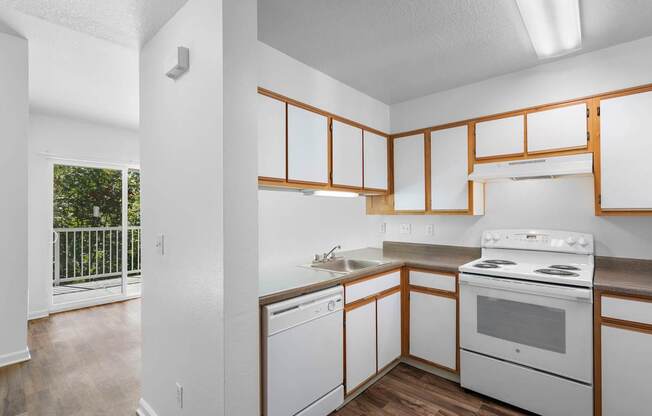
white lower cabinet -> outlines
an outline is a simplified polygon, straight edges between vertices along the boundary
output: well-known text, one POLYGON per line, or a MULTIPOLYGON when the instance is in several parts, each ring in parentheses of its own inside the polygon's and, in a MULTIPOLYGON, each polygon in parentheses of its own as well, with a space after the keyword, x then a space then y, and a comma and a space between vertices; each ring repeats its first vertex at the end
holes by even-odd
POLYGON ((602 354, 601 358, 602 378, 602 416, 638 416, 649 415, 652 408, 652 334, 629 329, 619 328, 603 325, 601 329, 601 336, 602 354))
POLYGON ((345 318, 346 340, 346 393, 349 393, 376 373, 376 302, 373 301, 350 310, 346 311, 345 318))
POLYGON ((422 359, 450 370, 456 370, 456 358, 457 340, 456 321, 457 307, 455 299, 411 290, 410 295, 410 328, 409 351, 411 356, 422 359))
POLYGON ((392 362, 400 357, 401 353, 401 294, 399 290, 394 293, 383 297, 377 300, 377 346, 378 361, 377 366, 379 372, 392 362))

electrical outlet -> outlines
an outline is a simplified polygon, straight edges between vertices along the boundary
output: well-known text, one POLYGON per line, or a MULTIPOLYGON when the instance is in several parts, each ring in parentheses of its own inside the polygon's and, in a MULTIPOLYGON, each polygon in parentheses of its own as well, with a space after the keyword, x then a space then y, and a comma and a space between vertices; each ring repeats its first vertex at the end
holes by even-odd
POLYGON ((435 235, 434 234, 434 224, 428 224, 426 227, 426 235, 431 236, 435 235))
POLYGON ((411 234, 411 224, 401 224, 400 227, 400 234, 411 234))
POLYGON ((387 230, 387 223, 383 222, 381 222, 379 228, 379 233, 381 234, 385 234, 387 230))
POLYGON ((183 387, 178 381, 176 384, 176 393, 177 405, 179 409, 183 409, 183 387))

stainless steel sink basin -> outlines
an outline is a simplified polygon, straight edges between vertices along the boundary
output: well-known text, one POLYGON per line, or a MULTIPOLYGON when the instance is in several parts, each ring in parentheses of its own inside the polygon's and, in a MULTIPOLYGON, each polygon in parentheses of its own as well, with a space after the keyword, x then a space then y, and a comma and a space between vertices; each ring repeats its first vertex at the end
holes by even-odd
POLYGON ((347 273, 356 271, 381 265, 387 263, 382 261, 336 258, 338 259, 329 260, 325 262, 314 263, 310 265, 311 268, 341 273, 347 273))

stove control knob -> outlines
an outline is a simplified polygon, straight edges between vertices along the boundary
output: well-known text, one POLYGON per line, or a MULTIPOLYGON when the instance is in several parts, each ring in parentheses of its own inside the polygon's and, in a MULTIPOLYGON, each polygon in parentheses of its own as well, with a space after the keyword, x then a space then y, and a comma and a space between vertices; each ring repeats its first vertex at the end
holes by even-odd
POLYGON ((566 243, 570 246, 571 246, 575 245, 577 241, 576 240, 574 237, 569 237, 566 239, 566 243))
POLYGON ((485 233, 484 238, 484 239, 486 242, 490 242, 492 239, 492 237, 490 233, 485 233))
POLYGON ((588 243, 585 239, 581 237, 580 239, 579 237, 578 243, 580 246, 585 247, 589 244, 588 243))
POLYGON ((493 240, 496 242, 500 240, 501 236, 499 234, 495 233, 492 236, 493 240))

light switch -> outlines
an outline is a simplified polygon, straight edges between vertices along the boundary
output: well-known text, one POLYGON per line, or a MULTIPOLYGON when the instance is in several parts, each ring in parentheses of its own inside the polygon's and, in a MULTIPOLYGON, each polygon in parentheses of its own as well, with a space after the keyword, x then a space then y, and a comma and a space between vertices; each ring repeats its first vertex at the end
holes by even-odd
POLYGON ((387 223, 383 222, 381 222, 379 228, 379 233, 384 234, 386 233, 387 229, 387 223))
POLYGON ((434 234, 434 224, 428 224, 426 227, 426 235, 431 236, 435 235, 434 234))
POLYGON ((156 237, 155 246, 157 250, 157 253, 162 256, 165 255, 165 239, 163 234, 158 234, 156 237))

